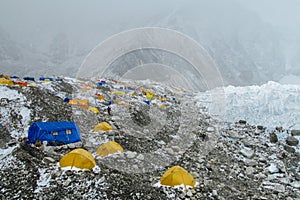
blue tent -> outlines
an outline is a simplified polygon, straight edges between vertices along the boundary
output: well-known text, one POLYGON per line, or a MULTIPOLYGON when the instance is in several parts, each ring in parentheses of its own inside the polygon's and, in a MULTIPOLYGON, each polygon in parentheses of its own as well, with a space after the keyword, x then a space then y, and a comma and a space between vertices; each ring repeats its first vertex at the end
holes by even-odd
POLYGON ((34 77, 26 76, 22 78, 24 79, 22 80, 35 81, 35 78, 34 77))
POLYGON ((68 103, 72 98, 68 98, 68 97, 64 99, 64 102, 68 103))
POLYGON ((106 82, 101 82, 103 81, 96 83, 100 86, 102 86, 106 85, 106 82))
POLYGON ((150 101, 149 100, 145 100, 144 102, 149 105, 150 105, 150 101))
POLYGON ((135 91, 136 89, 132 87, 127 87, 128 91, 129 90, 135 91))
POLYGON ((74 122, 34 122, 30 127, 28 131, 28 144, 35 144, 38 139, 42 144, 43 141, 47 141, 48 145, 52 145, 53 146, 67 144, 76 142, 81 141, 80 134, 80 130, 74 122))

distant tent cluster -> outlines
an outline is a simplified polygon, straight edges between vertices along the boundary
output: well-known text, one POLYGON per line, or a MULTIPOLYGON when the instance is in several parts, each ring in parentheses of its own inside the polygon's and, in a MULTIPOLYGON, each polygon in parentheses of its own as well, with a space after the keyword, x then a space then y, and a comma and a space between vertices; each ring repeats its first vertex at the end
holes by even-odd
MULTIPOLYGON (((10 76, 6 74, 0 74, 0 85, 15 86, 25 87, 30 86, 35 86, 31 84, 28 85, 28 82, 35 82, 35 77, 31 76, 25 76, 22 78, 21 78, 18 76, 12 75, 14 76, 10 76)), ((48 78, 42 77, 38 79, 40 80, 38 81, 48 82, 53 81, 62 82, 63 80, 63 79, 59 77, 57 78, 52 78, 46 77, 48 78)))
MULTIPOLYGON (((170 94, 159 95, 148 89, 140 88, 134 85, 129 85, 113 80, 109 80, 116 84, 114 88, 116 90, 111 91, 107 81, 103 80, 99 80, 96 84, 92 84, 82 83, 82 87, 79 88, 82 93, 90 94, 97 100, 101 101, 105 105, 113 104, 130 107, 131 105, 126 98, 134 98, 151 106, 156 106, 157 108, 166 109, 172 100, 174 103, 177 99, 170 94), (106 88, 95 94, 94 88, 101 89, 106 88)), ((35 122, 30 127, 28 131, 28 144, 34 144, 47 142, 48 145, 56 146, 79 142, 81 141, 80 130, 76 123, 72 122, 35 122)), ((90 170, 97 166, 94 156, 88 151, 82 148, 76 148, 60 158, 59 165, 62 168, 90 170)), ((196 182, 193 176, 185 169, 179 166, 173 166, 166 170, 160 179, 160 184, 163 185, 172 187, 180 185, 184 186, 184 188, 195 187, 196 182)), ((99 145, 94 154, 100 157, 105 157, 120 152, 124 152, 123 147, 118 143, 114 141, 109 141, 100 145, 99 145)), ((98 114, 101 113, 97 107, 92 107, 88 99, 73 99, 68 97, 63 100, 70 105, 98 114)), ((93 128, 93 132, 112 131, 113 127, 107 122, 103 122, 96 124, 93 128)), ((2 77, 0 80, 7 84, 16 84, 24 86, 26 84, 20 81, 9 82, 11 77, 7 78, 2 77)), ((47 82, 54 81, 63 81, 52 78, 40 77, 39 81, 47 82)), ((27 77, 26 81, 34 81, 34 77, 27 77)))
POLYGON ((62 82, 63 80, 64 79, 57 77, 59 78, 45 77, 41 77, 40 76, 39 81, 48 82, 53 81, 62 82))

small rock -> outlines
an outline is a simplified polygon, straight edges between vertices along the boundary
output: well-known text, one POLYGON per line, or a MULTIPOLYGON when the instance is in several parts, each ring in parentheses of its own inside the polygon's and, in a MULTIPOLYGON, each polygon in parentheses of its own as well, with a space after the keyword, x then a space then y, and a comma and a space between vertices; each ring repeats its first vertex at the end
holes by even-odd
POLYGON ((246 124, 248 122, 244 120, 239 120, 239 123, 242 124, 246 124))
POLYGON ((252 167, 246 167, 245 173, 248 175, 253 175, 253 174, 256 170, 252 167))
POLYGON ((252 158, 254 155, 254 151, 252 149, 248 148, 244 148, 240 151, 242 154, 242 155, 248 158, 252 158))
POLYGON ((279 171, 279 170, 275 164, 273 163, 271 163, 271 165, 265 169, 270 173, 273 174, 274 173, 278 173, 279 171))
POLYGON ((170 148, 165 148, 165 149, 167 153, 167 154, 172 155, 174 155, 174 153, 172 149, 170 148))
POLYGON ((281 173, 285 173, 286 172, 286 168, 284 163, 282 161, 278 161, 277 164, 277 166, 281 173))
POLYGON ((212 194, 214 197, 218 196, 217 190, 212 190, 212 194))
POLYGON ((68 143, 68 148, 73 149, 76 147, 75 144, 71 143, 69 145, 68 143))
POLYGON ((70 185, 71 181, 72 180, 68 178, 66 181, 65 180, 63 184, 65 187, 70 185))
POLYGON ((211 180, 204 179, 204 185, 207 186, 211 185, 213 181, 211 180))
POLYGON ((50 157, 44 157, 44 160, 45 162, 54 163, 55 161, 56 160, 50 157))
POLYGON ((191 190, 189 190, 186 194, 186 196, 190 197, 194 195, 193 194, 191 190))
POLYGON ((101 170, 99 166, 96 166, 92 169, 95 174, 97 174, 101 172, 101 170))
POLYGON ((228 133, 229 137, 234 138, 239 138, 240 137, 238 132, 234 131, 229 131, 228 133))
POLYGON ((292 147, 287 145, 284 145, 284 150, 290 153, 295 153, 296 150, 292 147))
POLYGON ((275 133, 271 133, 270 136, 270 142, 273 143, 274 143, 278 142, 278 138, 276 134, 275 133))
POLYGON ((288 145, 293 146, 297 146, 299 142, 298 139, 292 136, 288 136, 290 137, 287 137, 286 142, 288 145))
POLYGON ((258 174, 257 175, 256 173, 255 178, 260 179, 265 179, 267 176, 265 174, 261 173, 258 174))
POLYGON ((258 124, 257 129, 262 130, 264 129, 264 127, 260 125, 259 126, 258 124))
POLYGON ((284 186, 280 184, 276 184, 274 188, 274 190, 278 192, 283 193, 285 192, 285 187, 284 186))
POLYGON ((291 132, 292 136, 300 136, 300 130, 292 130, 291 132))
POLYGON ((256 166, 257 164, 258 163, 254 160, 251 160, 247 159, 245 160, 244 161, 245 165, 250 166, 256 166))
POLYGON ((142 160, 144 160, 144 156, 141 154, 140 153, 137 157, 137 159, 142 160))
POLYGON ((255 142, 254 144, 253 141, 250 140, 245 138, 245 139, 242 140, 242 141, 244 145, 244 146, 248 147, 252 148, 251 147, 255 146, 255 142))
POLYGON ((214 130, 214 127, 208 127, 207 130, 207 132, 214 132, 215 128, 214 130))
POLYGON ((265 157, 260 157, 259 160, 259 162, 264 163, 268 162, 267 161, 265 157))
POLYGON ((131 159, 133 158, 138 154, 136 152, 128 151, 126 153, 127 158, 131 159))

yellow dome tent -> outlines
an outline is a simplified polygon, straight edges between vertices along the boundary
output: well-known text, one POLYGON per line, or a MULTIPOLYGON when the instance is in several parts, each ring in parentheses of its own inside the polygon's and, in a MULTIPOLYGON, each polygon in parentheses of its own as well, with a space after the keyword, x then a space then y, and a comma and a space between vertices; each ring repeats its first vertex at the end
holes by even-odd
POLYGON ((90 107, 89 110, 96 114, 99 114, 99 110, 95 107, 90 107))
POLYGON ((103 144, 99 146, 98 150, 97 148, 97 153, 98 155, 103 157, 105 156, 119 152, 119 151, 122 152, 124 151, 122 147, 119 143, 113 141, 109 141, 109 142, 103 144))
POLYGON ((179 166, 174 166, 170 168, 169 168, 160 179, 160 182, 162 185, 173 186, 171 187, 183 184, 185 188, 188 186, 194 187, 196 182, 193 176, 189 173, 183 168, 179 166))
POLYGON ((85 150, 81 148, 79 148, 74 150, 73 150, 67 154, 62 157, 59 162, 61 168, 62 167, 74 167, 82 169, 91 169, 96 166, 96 163, 92 154, 85 150))
POLYGON ((111 125, 106 122, 102 122, 98 124, 94 127, 94 132, 97 132, 101 130, 103 131, 107 131, 112 130, 112 129, 111 125))
POLYGON ((11 80, 3 78, 0 78, 0 84, 4 85, 13 86, 14 84, 11 80))

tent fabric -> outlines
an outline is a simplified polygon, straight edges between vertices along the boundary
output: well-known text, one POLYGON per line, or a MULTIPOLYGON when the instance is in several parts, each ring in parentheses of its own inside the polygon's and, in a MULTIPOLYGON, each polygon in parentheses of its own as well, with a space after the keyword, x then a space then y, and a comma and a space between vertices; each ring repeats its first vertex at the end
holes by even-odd
POLYGON ((96 165, 96 163, 92 154, 89 152, 81 148, 80 148, 73 150, 67 154, 62 157, 59 162, 61 168, 62 167, 74 167, 82 169, 91 169, 95 167, 96 165))
POLYGON ((71 98, 66 97, 64 100, 64 102, 68 103, 71 99, 71 98))
POLYGON ((194 187, 196 182, 193 176, 189 173, 183 168, 179 166, 174 166, 170 168, 163 174, 163 175, 160 180, 160 184, 174 187, 173 186, 181 185, 183 184, 185 188, 188 186, 194 187))
POLYGON ((25 87, 27 86, 27 82, 19 81, 15 81, 15 85, 16 84, 20 86, 25 87))
POLYGON ((146 92, 146 98, 147 100, 151 100, 155 97, 154 93, 150 92, 146 92))
POLYGON ((125 94, 123 91, 115 91, 110 94, 113 94, 121 96, 125 94))
POLYGON ((99 100, 104 100, 106 98, 102 95, 97 93, 95 94, 99 100))
POLYGON ((105 156, 119 152, 123 152, 124 151, 121 145, 118 143, 114 141, 110 141, 108 142, 103 144, 98 147, 97 151, 97 155, 104 157, 105 156))
POLYGON ((41 77, 40 76, 39 81, 43 81, 47 82, 55 80, 53 78, 45 77, 41 77))
POLYGON ((12 81, 4 78, 0 78, 0 84, 4 85, 13 86, 14 84, 12 81))
POLYGON ((73 143, 81 141, 80 134, 80 130, 74 122, 34 122, 30 127, 28 131, 28 144, 34 144, 38 141, 42 143, 43 141, 47 141, 48 145, 59 145, 73 143))
POLYGON ((94 127, 94 132, 97 132, 101 130, 103 131, 107 131, 112 130, 112 128, 110 124, 106 122, 102 122, 98 124, 94 127))
POLYGON ((149 105, 150 105, 150 101, 149 100, 145 100, 144 102, 149 105))
POLYGON ((78 106, 85 110, 87 110, 89 107, 89 101, 87 100, 70 100, 68 103, 72 105, 78 106))
POLYGON ((81 92, 85 92, 89 90, 90 90, 94 89, 90 87, 83 87, 82 89, 81 87, 81 92))
POLYGON ((95 107, 90 107, 89 110, 96 114, 99 114, 100 113, 98 109, 95 107))
POLYGON ((35 79, 36 78, 27 76, 22 78, 24 79, 22 80, 35 81, 35 79))

